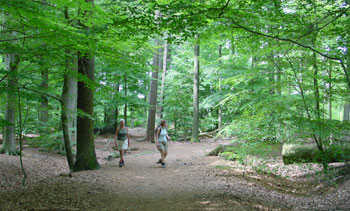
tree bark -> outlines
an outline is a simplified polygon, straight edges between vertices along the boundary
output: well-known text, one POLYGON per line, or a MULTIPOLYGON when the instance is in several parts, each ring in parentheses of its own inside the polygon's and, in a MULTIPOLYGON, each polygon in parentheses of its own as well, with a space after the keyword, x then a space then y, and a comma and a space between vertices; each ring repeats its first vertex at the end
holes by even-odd
MULTIPOLYGON (((221 129, 222 127, 222 108, 219 104, 218 117, 218 129, 221 129)), ((219 45, 219 62, 221 65, 222 49, 222 45, 219 45)), ((219 93, 221 93, 221 78, 218 70, 218 75, 219 89, 219 93)))
MULTIPOLYGON (((78 81, 78 91, 77 108, 88 115, 79 115, 77 121, 77 153, 76 160, 73 171, 91 170, 99 169, 100 167, 96 157, 94 142, 93 125, 93 120, 90 118, 93 116, 94 100, 94 91, 83 81, 78 81)), ((94 56, 87 53, 86 52, 83 56, 81 52, 78 52, 78 72, 83 76, 93 82, 94 80, 95 67, 94 66, 94 56)), ((95 0, 84 0, 87 2, 93 4, 95 0)), ((87 30, 88 28, 81 24, 83 28, 87 30)))
MULTIPOLYGON (((10 155, 17 155, 16 147, 15 134, 16 119, 15 119, 17 103, 16 97, 17 78, 16 80, 19 61, 19 55, 15 53, 8 53, 5 57, 5 67, 8 73, 7 82, 7 101, 5 111, 5 120, 10 124, 5 126, 4 134, 3 139, 3 143, 0 149, 0 153, 4 153, 10 155)), ((11 34, 15 37, 17 35, 14 33, 11 34)))
MULTIPOLYGON (((115 110, 114 114, 115 112, 114 122, 115 120, 114 124, 115 130, 118 126, 119 122, 118 123, 119 113, 119 109, 118 104, 115 109, 115 110)), ((118 84, 120 83, 116 84, 116 90, 117 94, 116 94, 118 97, 119 89, 120 84, 118 84)))
MULTIPOLYGON (((277 64, 276 67, 277 65, 277 94, 281 95, 282 94, 282 90, 281 86, 282 87, 281 83, 282 77, 281 79, 282 75, 282 70, 280 66, 280 65, 277 64)), ((279 56, 276 58, 279 59, 279 56)))
POLYGON ((133 128, 134 128, 134 109, 132 106, 130 110, 131 110, 130 113, 131 111, 131 115, 130 120, 131 118, 130 123, 130 127, 133 128))
MULTIPOLYGON (((75 79, 77 71, 77 65, 76 60, 69 50, 66 50, 66 68, 64 74, 64 82, 62 92, 61 116, 61 120, 66 156, 70 171, 73 171, 75 159, 74 159, 72 147, 72 143, 76 141, 76 124, 77 102, 77 80, 75 79)), ((67 22, 69 22, 69 14, 68 7, 66 7, 64 12, 67 22)))
POLYGON ((194 75, 193 94, 193 117, 192 136, 192 142, 199 142, 199 68, 200 70, 199 63, 199 56, 200 52, 199 39, 197 34, 196 39, 196 43, 194 47, 194 75))
POLYGON ((350 106, 349 102, 346 102, 344 106, 343 121, 349 121, 350 119, 350 114, 349 116, 350 112, 350 106))
POLYGON ((164 108, 163 104, 165 96, 165 90, 166 74, 167 70, 168 52, 168 45, 167 40, 165 40, 164 47, 163 59, 163 63, 162 67, 163 69, 162 76, 161 87, 160 100, 159 105, 160 103, 160 110, 159 108, 160 115, 159 115, 162 120, 163 116, 163 112, 164 108))
MULTIPOLYGON (((164 49, 160 40, 159 41, 159 46, 162 46, 158 48, 159 55, 158 72, 158 86, 161 85, 161 80, 163 79, 159 78, 159 73, 163 68, 163 64, 162 60, 163 60, 162 58, 164 54, 164 49)), ((156 119, 160 119, 161 110, 161 106, 160 103, 157 103, 156 110, 156 119)))
MULTIPOLYGON (((40 115, 39 119, 40 123, 42 123, 43 126, 47 126, 46 125, 49 119, 48 106, 48 97, 44 95, 41 95, 40 102, 40 115)), ((45 66, 44 68, 45 68, 41 73, 41 90, 44 92, 46 92, 48 88, 48 71, 45 66)))
MULTIPOLYGON (((73 170, 74 166, 74 159, 72 149, 72 144, 75 134, 73 127, 73 123, 76 115, 76 110, 77 102, 76 104, 77 96, 77 82, 67 70, 64 76, 64 83, 62 93, 62 98, 61 119, 65 149, 66 155, 69 167, 71 171, 73 170)), ((71 69, 74 70, 74 68, 71 69)))
MULTIPOLYGON (((85 82, 79 80, 78 85, 78 95, 77 108, 84 112, 89 116, 83 115, 85 116, 80 115, 77 119, 77 151, 76 162, 74 166, 74 171, 91 170, 100 168, 99 162, 97 162, 94 143, 93 125, 93 121, 90 116, 93 116, 93 105, 94 91, 90 88, 89 88, 85 82)), ((82 55, 79 51, 78 56, 78 71, 81 75, 86 76, 89 80, 94 81, 94 60, 93 56, 87 55, 82 55)))
MULTIPOLYGON (((314 86, 315 106, 316 117, 318 122, 317 123, 317 124, 321 124, 320 122, 321 118, 320 101, 320 95, 318 81, 318 71, 317 60, 317 56, 315 52, 313 52, 313 62, 314 74, 313 78, 314 86)), ((316 143, 319 150, 322 151, 323 151, 323 142, 321 137, 315 134, 314 137, 316 143)), ((312 45, 315 46, 316 38, 317 35, 316 34, 312 41, 312 45)), ((318 130, 321 130, 320 125, 318 125, 318 130)))
MULTIPOLYGON (((159 66, 160 54, 160 50, 158 46, 153 56, 153 60, 152 65, 153 65, 152 78, 150 87, 149 106, 148 118, 147 131, 146 141, 151 141, 153 144, 154 140, 155 121, 156 111, 157 98, 158 80, 158 75, 159 69, 158 71, 159 66)), ((159 46, 159 42, 156 38, 155 43, 155 45, 159 46)))
MULTIPOLYGON (((124 107, 124 114, 125 126, 129 125, 127 123, 127 112, 128 106, 127 102, 125 102, 124 107)), ((127 99, 127 77, 125 74, 124 83, 124 91, 125 99, 127 99)))
POLYGON ((329 79, 328 86, 329 86, 328 89, 328 99, 329 103, 328 106, 329 118, 331 121, 333 117, 332 114, 332 104, 333 96, 333 92, 332 85, 333 87, 332 78, 332 70, 330 65, 329 63, 329 68, 327 70, 329 79))
MULTIPOLYGON (((0 149, 0 153, 4 153, 10 155, 17 155, 16 146, 15 134, 16 130, 16 120, 17 94, 17 81, 18 67, 20 60, 20 56, 15 52, 9 52, 5 54, 5 68, 8 74, 6 83, 7 99, 5 110, 5 119, 9 124, 4 127, 3 141, 2 145, 0 149)), ((11 38, 16 38, 17 34, 14 30, 5 35, 11 38)), ((11 16, 7 15, 5 23, 11 21, 11 16)), ((6 26, 4 26, 5 32, 6 30, 6 26)), ((11 44, 16 44, 15 42, 11 44)))

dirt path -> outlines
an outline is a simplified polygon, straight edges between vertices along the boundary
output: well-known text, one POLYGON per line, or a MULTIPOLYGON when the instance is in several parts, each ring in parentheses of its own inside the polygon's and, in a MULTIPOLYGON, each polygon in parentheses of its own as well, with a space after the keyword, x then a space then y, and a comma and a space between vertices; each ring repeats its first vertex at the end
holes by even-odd
POLYGON ((88 171, 73 173, 72 177, 59 175, 67 171, 64 157, 45 153, 39 153, 30 149, 26 150, 25 159, 29 176, 27 188, 23 189, 19 188, 20 178, 20 172, 18 166, 13 170, 13 157, 0 156, 0 171, 0 210, 288 210, 292 209, 305 210, 347 210, 350 204, 349 194, 350 190, 349 182, 335 190, 322 195, 312 194, 301 195, 303 188, 318 188, 313 186, 301 184, 298 190, 298 183, 288 184, 287 180, 251 176, 247 178, 243 178, 237 169, 223 169, 218 167, 230 165, 219 158, 204 156, 207 152, 216 147, 220 142, 204 141, 200 143, 188 143, 170 142, 169 147, 169 156, 167 160, 167 168, 164 169, 154 163, 160 158, 154 144, 134 141, 143 138, 137 134, 132 139, 132 147, 139 149, 128 153, 125 159, 126 166, 121 168, 118 165, 119 158, 108 162, 102 158, 111 150, 112 145, 106 147, 109 139, 102 139, 96 142, 98 159, 102 166, 101 170, 95 171, 88 171), (5 179, 11 183, 12 187, 2 182, 5 179), (5 171, 10 171, 10 175, 6 175, 5 171), (12 174, 13 178, 8 178, 12 174))

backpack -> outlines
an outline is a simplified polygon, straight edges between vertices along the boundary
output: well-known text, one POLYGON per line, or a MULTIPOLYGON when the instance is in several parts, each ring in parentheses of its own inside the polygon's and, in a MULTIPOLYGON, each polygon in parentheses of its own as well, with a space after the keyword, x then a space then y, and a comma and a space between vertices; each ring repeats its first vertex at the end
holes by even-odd
MULTIPOLYGON (((155 136, 157 134, 157 130, 160 129, 161 130, 161 126, 157 126, 157 129, 156 127, 154 134, 155 132, 155 136)), ((158 138, 160 134, 161 133, 159 133, 158 138)), ((161 132, 162 131, 160 131, 160 132, 161 132)))

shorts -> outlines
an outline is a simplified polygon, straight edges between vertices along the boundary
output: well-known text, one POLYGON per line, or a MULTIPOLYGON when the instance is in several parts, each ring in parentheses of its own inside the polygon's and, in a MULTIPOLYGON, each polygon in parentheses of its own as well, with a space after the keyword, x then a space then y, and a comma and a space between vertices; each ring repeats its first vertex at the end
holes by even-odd
POLYGON ((158 150, 162 150, 166 152, 168 151, 168 142, 160 141, 158 142, 159 144, 158 150))
POLYGON ((128 149, 128 140, 127 139, 125 140, 117 140, 118 150, 124 150, 128 149))

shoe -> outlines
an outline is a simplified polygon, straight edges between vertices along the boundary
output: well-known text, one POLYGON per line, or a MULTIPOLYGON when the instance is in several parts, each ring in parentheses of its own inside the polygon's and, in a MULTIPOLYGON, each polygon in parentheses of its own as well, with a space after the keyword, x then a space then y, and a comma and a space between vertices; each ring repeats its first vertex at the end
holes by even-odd
POLYGON ((122 165, 125 166, 124 160, 122 160, 122 165))
POLYGON ((122 167, 123 166, 123 162, 121 160, 119 163, 119 167, 122 167))
POLYGON ((156 163, 157 164, 161 164, 162 163, 160 158, 156 163))
POLYGON ((166 168, 166 167, 165 163, 161 163, 162 168, 166 168))

